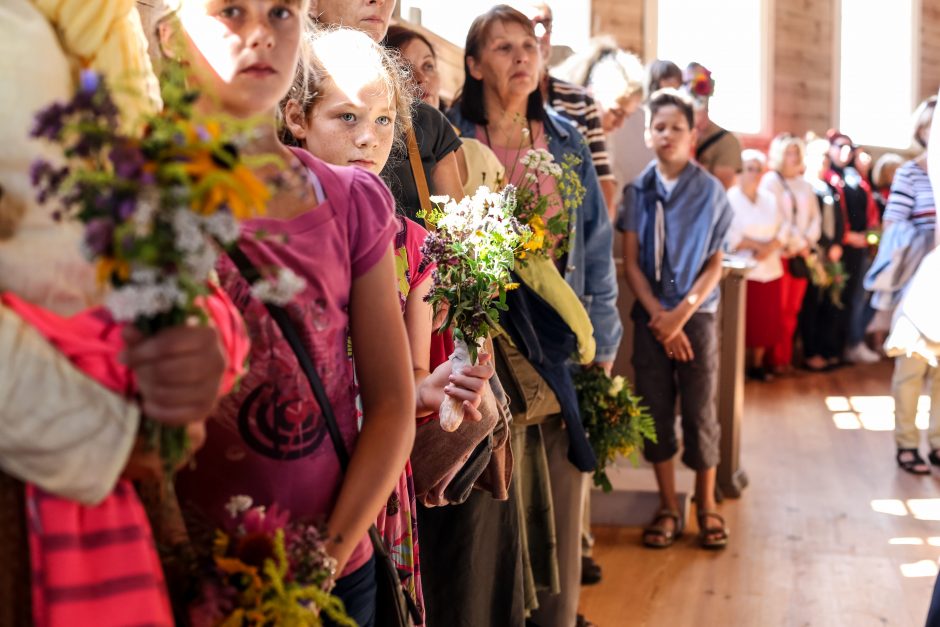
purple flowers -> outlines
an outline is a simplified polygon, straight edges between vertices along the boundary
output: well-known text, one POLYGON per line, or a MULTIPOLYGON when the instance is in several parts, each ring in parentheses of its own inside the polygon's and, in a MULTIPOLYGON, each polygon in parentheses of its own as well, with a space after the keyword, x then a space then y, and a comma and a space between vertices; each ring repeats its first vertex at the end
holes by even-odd
POLYGON ((86 224, 84 235, 84 243, 89 257, 93 259, 107 254, 111 248, 113 242, 114 222, 105 218, 96 218, 86 224))

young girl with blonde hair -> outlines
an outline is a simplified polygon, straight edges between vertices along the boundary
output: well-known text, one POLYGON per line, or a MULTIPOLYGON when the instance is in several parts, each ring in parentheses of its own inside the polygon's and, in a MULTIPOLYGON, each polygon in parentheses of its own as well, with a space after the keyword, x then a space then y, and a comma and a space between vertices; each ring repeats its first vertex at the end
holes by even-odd
MULTIPOLYGON (((392 51, 380 46, 361 31, 345 28, 323 28, 310 33, 305 42, 309 47, 308 66, 299 68, 294 83, 282 105, 284 124, 282 139, 289 144, 300 144, 315 156, 333 164, 358 166, 377 174, 383 171, 395 143, 400 142, 411 123, 412 86, 407 68, 392 51)), ((494 372, 485 355, 481 364, 454 376, 445 349, 431 350, 444 342, 440 336, 432 333, 432 310, 423 298, 429 293, 432 267, 421 268, 421 246, 428 231, 415 222, 399 214, 399 230, 395 243, 400 301, 409 337, 414 370, 415 412, 420 421, 437 411, 446 395, 462 400, 470 421, 479 423, 482 417, 478 409, 485 384, 494 372)), ((423 607, 416 528, 416 496, 410 465, 381 515, 378 524, 407 587, 419 606, 423 607)), ((478 442, 493 426, 485 421, 476 425, 468 424, 466 431, 474 431, 478 442)))

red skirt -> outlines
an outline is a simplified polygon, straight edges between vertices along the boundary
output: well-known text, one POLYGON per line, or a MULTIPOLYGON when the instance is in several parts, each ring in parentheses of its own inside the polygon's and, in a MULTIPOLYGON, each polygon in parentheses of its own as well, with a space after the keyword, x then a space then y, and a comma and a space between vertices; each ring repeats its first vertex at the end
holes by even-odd
POLYGON ((772 348, 779 342, 783 335, 782 289, 783 285, 782 278, 767 282, 747 280, 746 313, 746 348, 772 348))

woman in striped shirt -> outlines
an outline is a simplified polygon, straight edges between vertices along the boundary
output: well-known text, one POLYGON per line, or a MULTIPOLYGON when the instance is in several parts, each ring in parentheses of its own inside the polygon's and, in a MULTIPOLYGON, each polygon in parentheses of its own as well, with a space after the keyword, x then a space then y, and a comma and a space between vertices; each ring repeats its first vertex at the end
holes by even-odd
MULTIPOLYGON (((931 402, 928 435, 930 450, 928 458, 931 464, 940 466, 940 368, 933 367, 919 357, 902 355, 895 358, 895 366, 892 381, 892 392, 895 402, 895 436, 897 447, 897 464, 906 471, 915 474, 930 474, 930 468, 918 451, 919 435, 915 422, 919 398, 926 379, 930 387, 931 402)), ((903 164, 896 173, 883 218, 885 233, 894 228, 913 227, 912 241, 919 236, 927 235, 928 241, 932 243, 936 225, 935 201, 928 173, 926 152, 917 158, 903 164)), ((917 109, 914 139, 926 149, 937 98, 932 96, 917 109)), ((909 268, 909 275, 913 274, 915 268, 909 268)))

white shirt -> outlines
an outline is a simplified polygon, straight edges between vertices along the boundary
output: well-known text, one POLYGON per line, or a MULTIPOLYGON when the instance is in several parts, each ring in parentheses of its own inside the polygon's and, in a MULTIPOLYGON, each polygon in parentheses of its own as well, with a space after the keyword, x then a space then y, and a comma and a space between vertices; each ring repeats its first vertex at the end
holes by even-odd
MULTIPOLYGON (((752 202, 737 185, 728 190, 727 197, 734 212, 734 216, 727 238, 728 245, 733 249, 737 248, 744 237, 763 243, 778 239, 783 245, 788 241, 789 222, 779 207, 774 196, 768 192, 758 189, 756 200, 752 202)), ((757 266, 748 272, 747 279, 760 282, 767 282, 780 278, 783 274, 783 267, 779 253, 775 252, 761 261, 757 261, 757 266)), ((742 251, 742 254, 753 254, 752 251, 742 251)))
POLYGON ((811 183, 800 177, 787 178, 785 185, 780 175, 773 171, 768 171, 762 178, 759 188, 773 194, 789 225, 789 230, 784 251, 789 257, 808 247, 815 247, 821 235, 822 218, 815 192, 811 183), (793 198, 797 200, 794 208, 793 198))

